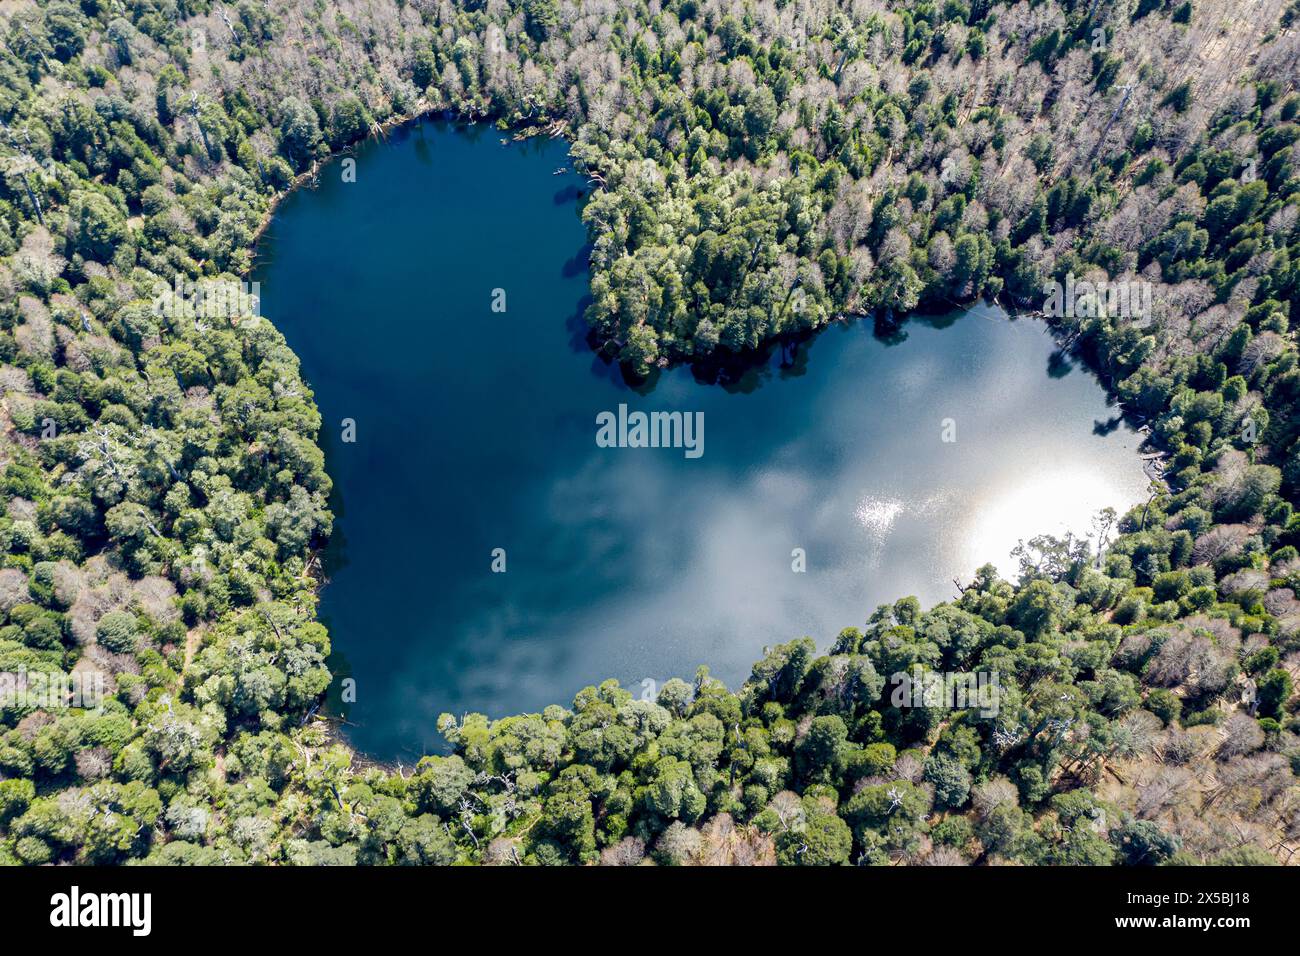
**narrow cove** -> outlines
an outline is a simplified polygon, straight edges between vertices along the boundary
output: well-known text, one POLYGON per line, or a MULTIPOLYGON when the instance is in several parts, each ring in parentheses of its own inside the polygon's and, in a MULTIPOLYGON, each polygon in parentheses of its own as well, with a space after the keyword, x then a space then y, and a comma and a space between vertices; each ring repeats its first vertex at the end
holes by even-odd
POLYGON ((1089 532, 1091 515, 1108 505, 1122 511, 1145 494, 1137 435, 1118 420, 1095 377, 1061 357, 1044 325, 983 306, 941 317, 912 319, 889 342, 873 337, 870 323, 837 324, 787 356, 781 350, 728 386, 701 382, 688 368, 665 371, 635 389, 587 347, 581 315, 587 288, 584 229, 574 208, 587 185, 569 173, 564 142, 544 139, 502 146, 497 131, 422 122, 358 149, 355 182, 343 182, 337 162, 322 169, 319 188, 287 197, 258 245, 262 308, 298 354, 323 416, 322 444, 335 488, 336 519, 319 613, 335 644, 333 710, 345 717, 348 740, 373 757, 406 761, 439 748, 437 714, 477 711, 496 717, 567 703, 582 686, 613 677, 640 696, 703 665, 735 687, 766 646, 809 634, 823 647, 845 626, 861 624, 875 606, 913 593, 927 606, 946 599, 986 561, 1012 574, 1011 547, 1036 533, 1089 532), (669 447, 629 447, 619 423, 636 413, 681 413, 683 442, 669 447), (685 444, 685 419, 705 424, 698 457, 685 444), (355 679, 355 703, 337 698, 343 678, 355 679), (600 442, 602 415, 613 415, 613 444, 600 442))

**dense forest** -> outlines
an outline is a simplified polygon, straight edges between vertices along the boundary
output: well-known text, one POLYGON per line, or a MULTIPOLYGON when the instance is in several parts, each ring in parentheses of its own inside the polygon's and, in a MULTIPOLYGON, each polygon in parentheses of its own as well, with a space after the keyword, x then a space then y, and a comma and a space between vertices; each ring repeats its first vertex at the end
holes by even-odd
POLYGON ((1264 0, 1038 0, 762 0, 399 0, 217 3, 204 0, 14 0, 0 14, 0 675, 72 674, 107 688, 101 707, 39 706, 0 683, 0 863, 993 864, 1287 863, 1300 845, 1300 597, 1300 363, 1289 321, 1300 278, 1300 6, 1264 0), (377 767, 348 749, 321 714, 330 638, 315 616, 319 550, 332 530, 316 407, 274 322, 241 300, 184 293, 240 281, 275 199, 384 125, 431 112, 497 124, 514 135, 565 135, 594 192, 582 211, 592 241, 590 323, 594 345, 635 372, 743 349, 861 315, 890 326, 917 309, 988 298, 1039 311, 1051 280, 1151 283, 1147 314, 1120 314, 1100 295, 1052 319, 1062 344, 1089 360, 1148 441, 1155 471, 1148 500, 1088 540, 1039 537, 1023 545, 1016 581, 983 567, 955 600, 926 610, 907 597, 842 631, 772 648, 735 692, 701 672, 643 701, 610 681, 535 715, 443 717, 448 752, 411 766, 377 767), (998 711, 894 705, 889 677, 913 671, 999 674, 998 711))

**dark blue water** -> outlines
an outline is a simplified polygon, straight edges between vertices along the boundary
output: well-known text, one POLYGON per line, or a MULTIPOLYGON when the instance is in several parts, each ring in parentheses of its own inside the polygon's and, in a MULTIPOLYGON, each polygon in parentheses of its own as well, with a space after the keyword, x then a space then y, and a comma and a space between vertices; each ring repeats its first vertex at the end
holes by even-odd
POLYGON ((288 197, 258 249, 263 309, 297 351, 326 423, 322 437, 338 515, 320 611, 333 636, 336 680, 355 679, 356 703, 333 702, 354 745, 379 758, 407 759, 441 745, 434 724, 440 711, 502 715, 568 703, 581 687, 613 676, 638 694, 703 665, 735 687, 765 646, 809 634, 825 646, 842 627, 861 624, 876 604, 914 593, 927 604, 947 599, 986 560, 1013 572, 1008 555, 1018 538, 1069 528, 1085 534, 1096 509, 1131 505, 1146 488, 1134 433, 1119 425, 1096 380, 1057 355, 1043 325, 989 308, 908 324, 900 342, 882 343, 865 323, 840 324, 803 346, 788 369, 778 355, 731 386, 703 384, 682 368, 633 391, 587 348, 580 317, 587 281, 579 177, 552 173, 569 162, 560 140, 501 145, 498 131, 422 124, 359 149, 355 182, 343 182, 338 162, 322 171, 319 187, 288 197), (596 417, 622 403, 634 410, 704 413, 704 454, 693 460, 680 448, 600 448, 596 417), (341 441, 343 419, 356 421, 356 442, 341 441), (505 549, 505 573, 492 573, 493 549, 505 549), (794 549, 803 549, 807 571, 794 572, 794 549), (505 290, 505 312, 491 310, 497 289, 505 290))

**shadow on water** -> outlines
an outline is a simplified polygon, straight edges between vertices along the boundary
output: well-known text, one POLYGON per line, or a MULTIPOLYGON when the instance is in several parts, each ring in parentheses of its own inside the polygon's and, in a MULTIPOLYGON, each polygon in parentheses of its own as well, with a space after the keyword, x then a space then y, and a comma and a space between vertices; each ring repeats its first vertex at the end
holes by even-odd
POLYGON ((586 311, 593 301, 590 295, 584 295, 577 304, 574 311, 565 321, 565 327, 569 337, 568 343, 571 351, 577 354, 587 354, 592 351, 591 340, 591 330, 585 319, 586 311))
POLYGON ((1113 433, 1119 428, 1123 421, 1123 415, 1116 415, 1105 421, 1095 421, 1092 431, 1095 435, 1103 437, 1113 433))
POLYGON ((936 330, 943 330, 951 327, 965 315, 979 307, 986 307, 987 303, 980 302, 971 304, 967 306, 955 306, 947 311, 936 313, 923 313, 909 317, 914 321, 936 330))
POLYGON ((783 358, 780 368, 780 373, 783 380, 798 378, 806 374, 809 366, 809 347, 802 347, 797 343, 792 343, 787 351, 783 345, 783 351, 789 354, 783 358))
POLYGON ((753 353, 724 353, 695 363, 690 370, 696 383, 716 386, 732 394, 751 394, 772 377, 773 357, 779 347, 784 354, 788 347, 783 343, 776 343, 753 353))
POLYGON ((903 327, 908 322, 906 318, 900 319, 877 316, 873 320, 872 334, 875 339, 887 347, 899 346, 909 337, 903 327))
MULTIPOLYGON (((781 335, 756 349, 737 351, 721 347, 708 356, 689 363, 689 370, 696 383, 720 388, 730 394, 751 394, 772 380, 788 380, 803 377, 811 366, 811 351, 818 338, 835 330, 847 334, 868 330, 875 340, 887 346, 901 345, 909 337, 905 328, 910 322, 938 330, 949 328, 967 313, 987 308, 987 304, 979 303, 964 311, 944 313, 918 313, 895 319, 873 318, 869 326, 866 316, 847 317, 817 329, 805 329, 781 335)), ((570 348, 578 353, 589 352, 593 355, 591 370, 594 377, 624 386, 639 396, 651 395, 662 376, 662 369, 654 368, 646 376, 638 376, 628 364, 617 360, 617 343, 601 341, 583 318, 592 298, 585 296, 574 313, 566 322, 570 348)), ((581 259, 585 262, 590 245, 565 265, 565 276, 570 278, 569 265, 581 259)))
POLYGON ((1048 359, 1047 374, 1053 379, 1062 379, 1073 370, 1074 364, 1063 350, 1058 349, 1052 352, 1048 359))
POLYGON ((562 205, 579 200, 585 195, 585 192, 576 186, 570 185, 554 193, 553 202, 557 205, 562 205))
MULTIPOLYGON (((340 482, 333 481, 327 501, 327 506, 333 516, 333 526, 329 540, 324 550, 320 552, 321 572, 326 581, 348 565, 347 536, 344 530, 347 510, 340 482)), ((322 427, 318 442, 326 461, 333 461, 339 452, 339 440, 330 429, 322 427)))
MULTIPOLYGON (((593 248, 591 243, 587 243, 573 256, 564 263, 561 272, 562 276, 567 279, 577 277, 587 273, 590 256, 593 248)), ((583 308, 592 301, 587 295, 583 308)))
MULTIPOLYGON (((334 482, 327 500, 327 505, 333 516, 333 527, 325 548, 319 552, 322 586, 327 586, 332 578, 349 565, 348 540, 344 518, 347 511, 340 483, 334 482)), ((317 618, 331 636, 331 652, 326 660, 333 677, 326 693, 325 713, 334 715, 346 721, 351 705, 343 700, 344 681, 353 676, 354 670, 351 662, 340 646, 335 629, 333 617, 324 606, 318 610, 317 618)), ((319 443, 328 462, 338 451, 338 442, 323 428, 319 443)))
MULTIPOLYGON (((820 337, 833 331, 869 330, 873 339, 890 348, 903 344, 908 338, 907 325, 915 324, 936 330, 946 330, 971 313, 995 321, 1015 321, 1015 316, 1003 314, 999 308, 983 301, 961 309, 940 313, 915 313, 900 317, 871 316, 869 327, 867 316, 846 317, 817 329, 783 334, 760 348, 736 352, 721 347, 708 357, 689 364, 689 371, 698 384, 718 387, 731 394, 751 394, 775 378, 783 381, 803 377, 810 369, 812 347, 820 337)), ((586 295, 566 325, 570 335, 570 347, 578 352, 592 351, 592 375, 626 387, 639 396, 651 395, 663 375, 661 368, 653 368, 647 376, 637 376, 630 366, 617 360, 615 343, 601 343, 583 318, 591 297, 586 295)), ((1078 350, 1056 349, 1049 355, 1046 370, 1050 379, 1059 380, 1069 375, 1079 361, 1096 374, 1089 357, 1078 350)), ((1108 419, 1094 421, 1093 434, 1103 438, 1116 432, 1123 423, 1134 427, 1140 422, 1124 410, 1108 419)), ((570 264, 589 255, 590 244, 564 266, 568 278, 570 264)), ((1114 397, 1106 396, 1106 407, 1115 407, 1114 397)))
POLYGON ((414 153, 418 163, 422 166, 433 166, 433 149, 431 140, 426 134, 426 124, 418 123, 409 128, 403 127, 395 131, 393 138, 394 142, 401 142, 413 137, 414 153))
POLYGON ((867 316, 849 316, 817 329, 807 329, 785 334, 759 349, 737 352, 722 349, 705 359, 692 364, 691 371, 697 383, 718 386, 731 393, 749 394, 774 378, 785 380, 801 377, 810 369, 812 349, 820 337, 838 332, 849 334, 869 331, 875 340, 887 346, 899 346, 909 338, 905 326, 914 323, 938 330, 949 328, 969 311, 984 308, 982 303, 967 310, 940 314, 918 313, 898 319, 871 318, 869 326, 867 316))

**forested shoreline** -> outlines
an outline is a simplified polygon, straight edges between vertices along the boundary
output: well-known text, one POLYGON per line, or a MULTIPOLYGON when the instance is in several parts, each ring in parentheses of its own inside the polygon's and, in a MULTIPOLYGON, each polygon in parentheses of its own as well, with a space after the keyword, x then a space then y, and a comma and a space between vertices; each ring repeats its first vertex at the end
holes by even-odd
POLYGON ((1289 862, 1300 832, 1300 753, 1294 681, 1300 659, 1298 361, 1289 316, 1300 276, 1297 7, 1274 3, 712 3, 512 2, 323 4, 15 3, 0 11, 0 284, 0 464, 0 673, 71 673, 103 681, 110 696, 94 710, 0 701, 0 863, 463 863, 1112 864, 1289 862), (1039 538, 1026 544, 1016 582, 983 567, 956 600, 927 609, 906 597, 841 632, 826 655, 807 637, 771 650, 736 693, 701 673, 640 701, 611 681, 534 715, 440 719, 453 753, 395 769, 363 765, 320 719, 330 637, 315 619, 316 553, 332 530, 317 408, 272 317, 160 292, 187 283, 236 283, 250 270, 253 240, 278 195, 325 160, 401 116, 443 111, 513 130, 565 135, 594 190, 582 213, 592 241, 589 321, 599 348, 635 372, 751 348, 858 313, 894 324, 916 309, 992 296, 1037 310, 1051 281, 1150 283, 1150 315, 1109 314, 1097 299, 1052 320, 1063 343, 1088 356, 1166 465, 1148 500, 1091 541, 1039 538), (890 677, 914 670, 1000 676, 998 711, 892 704, 890 677))

